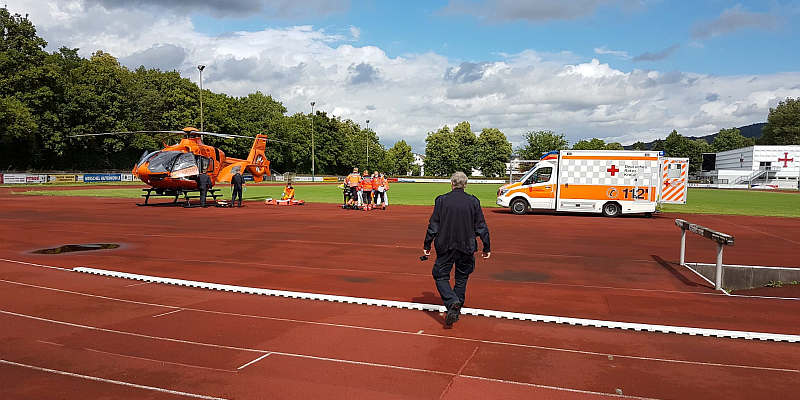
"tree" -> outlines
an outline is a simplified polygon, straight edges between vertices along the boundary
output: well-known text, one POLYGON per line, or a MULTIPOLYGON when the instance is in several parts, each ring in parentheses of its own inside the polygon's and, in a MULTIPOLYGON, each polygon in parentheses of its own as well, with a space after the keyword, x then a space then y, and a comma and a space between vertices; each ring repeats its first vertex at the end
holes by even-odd
POLYGON ((506 165, 512 153, 512 146, 505 136, 500 130, 493 128, 484 128, 481 132, 477 139, 476 151, 477 157, 477 167, 485 177, 505 176, 506 172, 506 165))
POLYGON ((588 141, 586 140, 580 140, 572 146, 572 150, 602 150, 606 148, 606 143, 600 139, 594 138, 588 141))
POLYGON ((476 146, 477 144, 477 138, 474 132, 472 132, 469 122, 463 121, 457 125, 453 130, 454 139, 457 147, 456 149, 457 157, 455 161, 454 170, 447 173, 446 175, 450 175, 457 171, 462 171, 469 177, 477 164, 476 146))
POLYGON ((52 65, 47 62, 48 55, 44 48, 48 43, 36 35, 36 28, 27 18, 17 14, 11 14, 5 6, 0 11, 0 96, 2 108, 0 114, 0 141, 3 145, 3 150, 0 154, 0 164, 5 168, 12 166, 23 168, 41 163, 44 156, 42 138, 47 136, 42 132, 50 133, 57 120, 55 87, 58 73, 52 65))
POLYGON ((693 141, 681 135, 674 129, 663 142, 663 146, 666 157, 689 158, 690 168, 690 172, 695 172, 701 167, 702 161, 702 153, 711 151, 711 146, 703 139, 698 139, 693 141))
POLYGON ((632 145, 632 150, 638 150, 643 151, 641 150, 646 150, 646 145, 644 142, 638 141, 632 145))
POLYGON ((569 143, 565 138, 563 134, 557 134, 551 131, 537 131, 535 132, 529 132, 525 134, 525 138, 526 144, 522 147, 518 149, 518 153, 522 159, 539 160, 543 154, 552 151, 561 150, 565 150, 569 148, 569 143))
POLYGON ((719 152, 752 146, 756 143, 753 139, 742 136, 738 128, 732 128, 730 129, 721 129, 714 139, 712 144, 714 152, 719 152))
POLYGON ((429 132, 426 138, 426 143, 424 165, 424 172, 426 176, 446 176, 456 171, 456 165, 458 156, 457 141, 447 125, 434 132, 429 132))
POLYGON ((800 98, 796 99, 789 98, 780 102, 778 106, 770 109, 767 123, 762 130, 762 135, 761 139, 763 144, 788 145, 796 145, 800 144, 800 98))
POLYGON ((386 158, 386 162, 384 168, 385 172, 392 175, 409 175, 414 159, 411 146, 407 144, 404 140, 401 140, 396 142, 394 146, 387 151, 386 158))
POLYGON ((605 149, 608 150, 624 150, 624 148, 621 143, 617 142, 614 142, 606 144, 605 149))

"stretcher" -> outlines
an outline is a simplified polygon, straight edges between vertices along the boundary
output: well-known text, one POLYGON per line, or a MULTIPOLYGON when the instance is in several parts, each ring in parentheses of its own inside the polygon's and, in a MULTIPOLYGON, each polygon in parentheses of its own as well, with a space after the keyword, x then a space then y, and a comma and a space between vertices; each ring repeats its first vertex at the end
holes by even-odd
POLYGON ((269 198, 265 199, 265 204, 270 205, 277 205, 281 206, 294 205, 301 205, 305 204, 305 200, 297 200, 293 199, 285 200, 280 200, 269 198))

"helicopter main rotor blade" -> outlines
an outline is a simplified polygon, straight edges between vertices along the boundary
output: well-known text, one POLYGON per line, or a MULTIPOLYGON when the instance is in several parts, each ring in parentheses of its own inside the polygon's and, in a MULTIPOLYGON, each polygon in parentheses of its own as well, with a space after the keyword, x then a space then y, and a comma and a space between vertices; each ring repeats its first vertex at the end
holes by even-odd
POLYGON ((115 135, 134 134, 138 133, 151 134, 159 134, 157 133, 166 134, 184 135, 187 133, 183 131, 131 131, 127 132, 114 132, 94 133, 86 134, 72 135, 69 137, 79 137, 94 136, 115 135))
POLYGON ((108 132, 73 135, 69 137, 106 136, 113 135, 122 135, 142 133, 145 134, 162 134, 185 135, 194 135, 211 136, 229 139, 232 138, 247 138, 253 140, 262 140, 281 143, 289 144, 289 142, 274 139, 258 138, 251 136, 228 134, 224 134, 212 132, 198 131, 168 131, 139 131, 117 132, 108 132))

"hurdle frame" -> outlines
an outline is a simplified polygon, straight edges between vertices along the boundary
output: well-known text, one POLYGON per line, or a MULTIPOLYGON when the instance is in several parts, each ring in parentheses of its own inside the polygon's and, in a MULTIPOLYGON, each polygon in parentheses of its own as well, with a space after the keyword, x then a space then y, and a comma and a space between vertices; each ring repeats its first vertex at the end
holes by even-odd
POLYGON ((716 290, 722 290, 722 285, 723 265, 722 263, 724 246, 734 246, 734 237, 730 235, 716 231, 715 230, 691 223, 682 219, 676 219, 675 224, 681 228, 680 261, 680 265, 685 266, 686 232, 687 230, 711 240, 715 241, 717 245, 716 266, 715 280, 714 284, 716 290))

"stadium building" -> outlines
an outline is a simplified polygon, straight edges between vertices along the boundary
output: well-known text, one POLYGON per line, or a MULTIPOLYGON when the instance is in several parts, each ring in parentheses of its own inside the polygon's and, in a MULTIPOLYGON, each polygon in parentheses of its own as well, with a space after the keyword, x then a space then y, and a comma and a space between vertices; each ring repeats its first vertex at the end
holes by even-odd
POLYGON ((800 189, 800 145, 758 145, 749 147, 720 152, 715 154, 711 153, 703 154, 703 161, 699 177, 702 182, 710 186, 719 187, 740 187, 761 188, 800 189))

